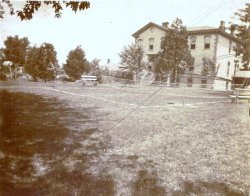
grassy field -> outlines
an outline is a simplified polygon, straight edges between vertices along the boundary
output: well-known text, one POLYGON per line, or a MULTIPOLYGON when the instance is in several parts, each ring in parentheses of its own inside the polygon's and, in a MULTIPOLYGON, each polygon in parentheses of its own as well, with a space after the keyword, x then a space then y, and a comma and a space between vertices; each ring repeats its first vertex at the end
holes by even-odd
POLYGON ((48 194, 91 195, 250 195, 250 171, 249 167, 250 159, 250 118, 248 114, 249 106, 245 103, 232 103, 228 96, 230 92, 223 92, 201 89, 122 85, 114 84, 83 87, 76 83, 54 83, 2 82, 0 88, 9 92, 1 91, 1 113, 8 119, 3 122, 12 122, 13 115, 16 123, 9 125, 2 124, 0 136, 6 139, 1 141, 0 156, 0 169, 6 173, 1 179, 0 189, 8 191, 6 187, 17 186, 15 191, 41 190, 48 194), (14 164, 17 170, 21 170, 20 175, 14 175, 16 169, 3 170, 14 164), (28 180, 25 171, 32 176, 28 180), (21 160, 26 160, 21 165, 17 162, 21 160), (17 150, 20 146, 21 141, 22 151, 17 150), (26 188, 34 184, 33 189, 26 188), (7 181, 10 186, 4 186, 7 181), (10 102, 8 97, 13 97, 10 102))

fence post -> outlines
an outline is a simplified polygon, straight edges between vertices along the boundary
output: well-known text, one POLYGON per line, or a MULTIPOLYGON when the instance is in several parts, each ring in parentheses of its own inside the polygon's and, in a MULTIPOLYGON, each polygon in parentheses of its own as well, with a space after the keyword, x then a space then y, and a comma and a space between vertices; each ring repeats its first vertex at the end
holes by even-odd
POLYGON ((240 89, 235 89, 236 99, 236 103, 238 103, 239 90, 240 89))

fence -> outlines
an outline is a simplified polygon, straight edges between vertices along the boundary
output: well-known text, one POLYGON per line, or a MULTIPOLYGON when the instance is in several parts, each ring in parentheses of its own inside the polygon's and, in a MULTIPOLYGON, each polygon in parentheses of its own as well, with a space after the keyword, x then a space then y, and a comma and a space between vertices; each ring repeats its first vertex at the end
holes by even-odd
POLYGON ((138 83, 134 80, 132 80, 117 78, 109 76, 102 76, 102 80, 104 84, 128 85, 152 86, 159 86, 180 87, 195 88, 204 89, 225 90, 231 90, 235 88, 239 88, 243 85, 239 84, 236 85, 232 84, 231 80, 220 78, 205 76, 193 75, 191 78, 190 75, 184 75, 184 74, 179 76, 178 81, 179 82, 174 83, 169 81, 169 78, 166 82, 160 81, 149 80, 141 79, 138 83))

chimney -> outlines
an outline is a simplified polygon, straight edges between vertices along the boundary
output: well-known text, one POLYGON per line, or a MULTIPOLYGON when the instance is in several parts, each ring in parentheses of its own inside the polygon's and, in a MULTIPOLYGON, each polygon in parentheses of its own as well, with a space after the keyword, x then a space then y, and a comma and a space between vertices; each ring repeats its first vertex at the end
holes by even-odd
POLYGON ((168 28, 169 22, 163 22, 162 25, 164 28, 168 28))
POLYGON ((111 63, 110 62, 110 59, 107 59, 107 64, 111 63))
POLYGON ((220 30, 225 31, 225 21, 220 21, 220 25, 219 28, 220 30))

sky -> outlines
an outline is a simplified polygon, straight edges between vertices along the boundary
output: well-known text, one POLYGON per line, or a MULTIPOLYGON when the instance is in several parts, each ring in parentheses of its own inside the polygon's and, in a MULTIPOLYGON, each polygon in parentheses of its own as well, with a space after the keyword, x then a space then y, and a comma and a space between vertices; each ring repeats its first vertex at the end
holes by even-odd
MULTIPOLYGON (((22 21, 18 18, 5 13, 4 19, 0 19, 0 47, 4 47, 4 40, 9 36, 27 37, 32 45, 39 45, 45 42, 54 44, 57 53, 57 57, 61 66, 66 62, 67 56, 70 50, 75 49, 79 44, 85 52, 86 58, 90 61, 96 58, 101 60, 100 64, 104 66, 109 58, 111 62, 110 68, 114 68, 115 64, 119 63, 120 59, 118 53, 122 51, 124 46, 132 44, 135 40, 131 35, 148 23, 153 22, 161 25, 163 21, 172 23, 174 19, 178 18, 182 19, 184 25, 188 27, 201 26, 209 26, 218 27, 222 19, 227 25, 235 20, 233 17, 235 12, 244 7, 245 2, 246 4, 250 0, 156 0, 89 0, 91 4, 90 9, 76 13, 72 12, 69 8, 65 8, 60 19, 55 18, 52 11, 49 7, 43 6, 34 16, 32 20, 28 21, 22 21)), ((23 1, 16 1, 13 6, 17 8, 23 5, 23 1)))

